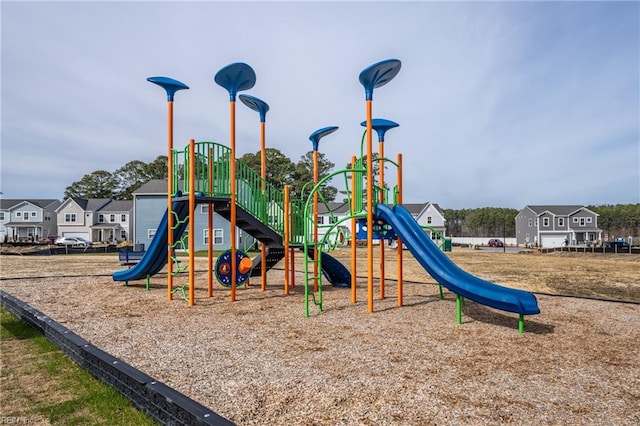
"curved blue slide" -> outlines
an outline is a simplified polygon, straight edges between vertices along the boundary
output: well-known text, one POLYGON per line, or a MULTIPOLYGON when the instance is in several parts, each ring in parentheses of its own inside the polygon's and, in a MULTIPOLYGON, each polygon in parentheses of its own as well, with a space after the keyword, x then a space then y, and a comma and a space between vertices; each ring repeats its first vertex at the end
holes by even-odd
MULTIPOLYGON (((134 266, 129 269, 117 271, 112 274, 113 281, 126 281, 144 279, 159 272, 167 263, 168 226, 167 221, 168 215, 166 211, 156 231, 155 235, 142 259, 134 266)), ((175 201, 173 204, 173 209, 178 219, 174 218, 174 223, 180 222, 174 229, 174 242, 180 237, 188 224, 184 219, 189 215, 189 205, 188 201, 175 201)))
MULTIPOLYGON (((351 286, 351 273, 342 263, 332 256, 324 252, 321 252, 321 265, 323 274, 333 287, 350 288, 351 286)), ((308 251, 308 256, 312 258, 314 257, 314 251, 311 246, 308 251)))
POLYGON ((479 278, 461 269, 446 256, 423 230, 408 210, 401 205, 397 205, 391 208, 383 204, 377 204, 375 211, 375 216, 385 221, 392 226, 396 233, 425 270, 438 282, 454 293, 484 305, 501 310, 525 315, 541 313, 536 298, 532 293, 517 289, 507 288, 479 278))

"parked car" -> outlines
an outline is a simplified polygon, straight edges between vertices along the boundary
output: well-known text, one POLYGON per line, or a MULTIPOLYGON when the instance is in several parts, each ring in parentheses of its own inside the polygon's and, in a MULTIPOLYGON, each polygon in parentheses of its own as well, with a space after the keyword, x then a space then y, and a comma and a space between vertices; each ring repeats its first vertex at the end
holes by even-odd
POLYGON ((43 244, 55 244, 56 240, 60 237, 54 236, 49 236, 45 238, 42 241, 43 244))
POLYGON ((497 239, 490 239, 488 243, 488 246, 491 247, 504 247, 504 243, 501 240, 497 239))
POLYGON ((605 242, 604 246, 606 247, 604 248, 614 248, 619 251, 625 249, 623 250, 628 250, 629 244, 625 241, 613 241, 609 242, 605 242))
POLYGON ((55 245, 64 245, 74 247, 79 247, 84 248, 92 246, 92 242, 91 242, 80 237, 61 237, 55 240, 55 245))

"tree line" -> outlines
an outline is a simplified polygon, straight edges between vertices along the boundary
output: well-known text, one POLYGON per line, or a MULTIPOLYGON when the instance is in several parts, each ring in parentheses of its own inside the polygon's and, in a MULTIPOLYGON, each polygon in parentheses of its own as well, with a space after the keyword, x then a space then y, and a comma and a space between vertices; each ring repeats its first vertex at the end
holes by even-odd
MULTIPOLYGON (((167 157, 162 155, 148 163, 137 160, 131 161, 113 172, 98 170, 86 175, 66 188, 63 199, 71 197, 82 198, 108 198, 118 200, 132 199, 134 191, 147 182, 153 179, 167 179, 168 167, 167 157)), ((515 237, 515 219, 519 210, 510 208, 490 207, 468 209, 444 209, 444 213, 448 235, 456 236, 493 237, 515 237)), ((313 151, 306 152, 296 164, 276 148, 266 148, 266 179, 275 187, 282 190, 285 185, 291 185, 291 197, 299 197, 309 193, 313 179, 313 151)), ((639 204, 593 205, 586 207, 598 214, 598 227, 611 236, 640 236, 640 202, 639 204)), ((261 152, 244 154, 240 159, 259 174, 261 173, 261 152)), ((325 158, 324 154, 319 152, 318 157, 319 179, 329 176, 335 164, 325 158)), ((339 191, 329 181, 321 187, 321 193, 327 202, 335 201, 339 191)), ((374 161, 374 179, 379 173, 378 161, 374 161)), ((340 191, 341 195, 346 195, 344 191, 340 191)), ((352 168, 349 163, 346 168, 352 168)))
MULTIPOLYGON (((144 184, 155 179, 168 179, 168 160, 166 155, 161 155, 149 163, 138 160, 131 161, 114 171, 98 170, 84 176, 79 180, 74 182, 65 189, 64 198, 108 198, 116 200, 128 200, 133 199, 133 193, 144 184)), ((266 171, 266 180, 281 191, 285 185, 291 185, 291 197, 300 197, 312 189, 308 182, 313 182, 313 151, 308 151, 296 164, 276 148, 266 148, 265 153, 267 166, 266 171)), ((238 158, 261 175, 261 154, 259 150, 256 154, 248 153, 238 158)), ((318 169, 319 179, 326 177, 334 167, 334 163, 328 160, 323 153, 318 153, 318 169)), ((338 190, 327 182, 321 186, 320 190, 325 200, 330 202, 335 200, 338 190)), ((177 171, 180 176, 182 164, 177 171)))

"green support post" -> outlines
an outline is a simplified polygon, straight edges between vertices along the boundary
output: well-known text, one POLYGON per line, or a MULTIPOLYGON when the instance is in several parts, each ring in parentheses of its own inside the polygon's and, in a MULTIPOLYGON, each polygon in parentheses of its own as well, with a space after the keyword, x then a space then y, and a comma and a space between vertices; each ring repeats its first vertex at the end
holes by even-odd
POLYGON ((456 295, 456 304, 457 322, 458 324, 462 324, 462 307, 464 304, 464 300, 462 296, 458 295, 456 295))

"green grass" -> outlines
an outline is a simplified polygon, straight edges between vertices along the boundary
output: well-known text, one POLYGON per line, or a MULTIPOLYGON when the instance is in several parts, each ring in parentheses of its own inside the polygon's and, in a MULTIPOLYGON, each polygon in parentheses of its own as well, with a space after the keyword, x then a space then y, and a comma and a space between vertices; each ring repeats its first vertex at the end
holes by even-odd
POLYGON ((0 408, 2 418, 35 423, 35 419, 43 418, 56 425, 152 425, 156 424, 116 390, 96 379, 78 366, 43 335, 40 331, 20 321, 3 308, 0 312, 0 344, 3 360, 0 408))

